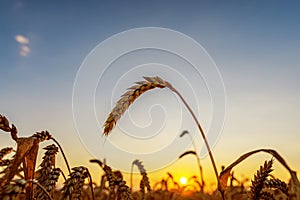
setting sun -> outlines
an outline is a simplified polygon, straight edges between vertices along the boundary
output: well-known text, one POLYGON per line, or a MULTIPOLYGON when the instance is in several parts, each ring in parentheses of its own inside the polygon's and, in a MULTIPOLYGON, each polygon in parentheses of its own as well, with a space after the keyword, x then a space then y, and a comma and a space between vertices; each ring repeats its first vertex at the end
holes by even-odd
POLYGON ((183 185, 185 185, 187 182, 187 178, 185 177, 181 177, 180 179, 180 183, 183 185))

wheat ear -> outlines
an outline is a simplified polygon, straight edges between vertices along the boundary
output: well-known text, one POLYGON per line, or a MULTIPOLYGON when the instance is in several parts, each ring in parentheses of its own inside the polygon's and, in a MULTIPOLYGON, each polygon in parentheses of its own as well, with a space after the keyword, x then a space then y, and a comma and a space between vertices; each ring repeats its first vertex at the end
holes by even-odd
POLYGON ((261 191, 260 194, 259 200, 276 200, 273 194, 269 192, 265 191, 261 191))
POLYGON ((158 77, 144 77, 145 81, 136 82, 136 85, 132 86, 133 87, 128 88, 127 92, 123 94, 116 104, 106 121, 104 125, 104 134, 107 136, 114 127, 117 122, 121 117, 124 113, 135 100, 145 92, 155 88, 164 88, 166 87, 168 83, 158 77))
MULTIPOLYGON (((147 188, 147 191, 150 192, 151 190, 151 188, 148 176, 147 175, 146 168, 145 170, 144 166, 141 161, 140 161, 136 159, 136 160, 133 161, 131 169, 131 186, 132 184, 132 173, 133 175, 132 170, 134 165, 136 165, 138 167, 139 171, 142 176, 142 178, 140 182, 140 192, 142 193, 142 197, 144 200, 145 196, 145 188, 147 188)), ((132 189, 132 186, 131 187, 132 189)))
POLYGON ((1 199, 10 199, 11 196, 16 196, 23 192, 28 185, 28 182, 26 180, 22 179, 16 179, 18 180, 13 180, 8 184, 4 186, 0 189, 0 195, 1 199))
POLYGON ((10 132, 11 134, 12 139, 16 141, 18 138, 17 133, 18 133, 17 129, 14 125, 13 123, 11 128, 9 127, 9 123, 8 119, 4 116, 0 114, 0 130, 2 130, 6 132, 10 132))
POLYGON ((52 135, 52 134, 47 131, 43 131, 41 132, 37 132, 33 135, 31 136, 38 139, 39 139, 40 143, 41 142, 45 140, 50 140, 50 139, 56 143, 59 148, 61 153, 62 153, 64 159, 69 173, 71 173, 71 170, 66 157, 64 152, 63 149, 60 144, 52 135))
MULTIPOLYGON (((42 163, 40 165, 40 169, 36 171, 36 179, 38 183, 45 187, 47 183, 52 172, 52 170, 55 166, 55 158, 58 151, 58 147, 57 147, 53 144, 51 145, 49 145, 44 148, 46 151, 44 154, 42 163)), ((45 194, 41 193, 40 188, 37 188, 37 190, 35 193, 35 197, 37 197, 41 194, 45 194)))
POLYGON ((2 188, 0 190, 0 195, 1 199, 12 199, 11 196, 17 196, 23 192, 29 184, 29 182, 33 182, 32 183, 37 185, 50 200, 53 200, 49 193, 46 191, 44 187, 34 180, 30 180, 19 179, 15 180, 12 180, 10 184, 6 185, 2 188))
POLYGON ((264 187, 267 188, 271 188, 278 189, 288 196, 289 196, 287 184, 279 179, 277 178, 275 179, 266 180, 264 183, 264 187))
POLYGON ((109 184, 109 198, 107 199, 120 199, 131 200, 133 199, 130 188, 126 185, 126 183, 123 179, 122 173, 119 171, 112 171, 111 167, 105 164, 99 160, 97 159, 91 159, 90 162, 93 163, 97 163, 102 168, 105 173, 105 176, 109 184))
POLYGON ((52 168, 56 167, 55 166, 55 158, 58 151, 58 148, 53 144, 51 145, 49 145, 44 148, 42 148, 46 150, 46 152, 44 154, 42 163, 40 165, 40 169, 36 171, 37 175, 36 180, 42 185, 44 185, 44 182, 48 179, 49 175, 51 172, 52 168))
POLYGON ((13 148, 9 147, 7 147, 0 150, 0 160, 2 160, 4 156, 5 156, 13 151, 13 148))
POLYGON ((11 164, 12 161, 8 159, 3 159, 3 157, 9 154, 13 151, 13 148, 9 147, 7 147, 0 150, 0 167, 5 166, 9 166, 7 165, 11 164))
POLYGON ((87 168, 80 166, 81 167, 76 167, 72 168, 73 172, 68 176, 70 176, 64 184, 64 186, 62 189, 62 199, 70 198, 71 199, 80 200, 81 192, 82 192, 82 188, 84 184, 84 180, 88 177, 87 170, 87 168))
POLYGON ((119 100, 107 119, 104 124, 104 129, 103 134, 107 136, 124 113, 135 100, 142 94, 152 89, 157 88, 168 88, 178 96, 186 107, 192 116, 196 124, 203 139, 209 154, 210 158, 218 184, 218 189, 221 194, 223 200, 224 198, 224 191, 221 185, 217 168, 214 159, 213 155, 207 140, 204 132, 196 116, 188 104, 183 97, 169 82, 165 81, 159 77, 144 77, 145 81, 138 82, 137 81, 135 85, 128 89, 128 91, 122 95, 120 100, 119 100))
POLYGON ((254 180, 252 180, 252 186, 250 187, 251 191, 251 199, 254 200, 259 200, 261 195, 262 190, 264 186, 266 180, 269 175, 273 170, 272 168, 273 162, 272 158, 270 161, 265 161, 264 165, 262 166, 260 166, 260 168, 254 176, 254 180))
MULTIPOLYGON (((50 173, 48 178, 49 179, 45 181, 43 186, 48 193, 51 194, 55 188, 57 182, 61 172, 61 169, 59 168, 53 168, 50 173)), ((39 192, 41 193, 37 193, 37 199, 47 199, 48 195, 45 193, 39 192)))

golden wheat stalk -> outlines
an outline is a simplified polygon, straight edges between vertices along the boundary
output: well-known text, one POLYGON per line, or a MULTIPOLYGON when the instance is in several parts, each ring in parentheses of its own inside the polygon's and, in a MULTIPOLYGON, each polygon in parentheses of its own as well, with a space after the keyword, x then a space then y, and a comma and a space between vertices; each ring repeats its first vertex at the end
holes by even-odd
POLYGON ((140 182, 140 191, 142 194, 142 199, 145 199, 145 188, 147 188, 147 191, 150 192, 151 190, 151 188, 148 176, 147 175, 146 169, 145 169, 143 164, 142 163, 142 162, 137 159, 132 162, 131 171, 131 179, 130 177, 131 185, 131 190, 132 188, 132 180, 133 170, 133 166, 135 165, 137 166, 139 170, 141 175, 142 175, 142 178, 140 182))
POLYGON ((105 173, 105 176, 107 180, 109 185, 108 189, 109 189, 108 199, 122 199, 131 200, 133 199, 130 188, 125 184, 127 183, 123 180, 123 176, 121 172, 119 171, 112 171, 111 167, 109 166, 97 159, 91 159, 90 162, 93 163, 97 163, 102 168, 105 173))
POLYGON ((168 84, 167 82, 158 77, 144 77, 145 81, 136 82, 136 85, 133 86, 127 89, 129 90, 121 96, 121 99, 119 99, 116 105, 113 109, 106 121, 104 125, 104 135, 108 135, 115 126, 115 125, 124 113, 135 100, 145 92, 155 88, 165 88, 168 84))
MULTIPOLYGON (((41 184, 44 188, 46 186, 46 182, 47 183, 52 172, 52 170, 55 166, 55 161, 56 155, 58 151, 58 147, 57 147, 53 144, 51 145, 49 145, 44 148, 46 151, 44 154, 42 163, 40 165, 40 169, 35 172, 36 179, 40 185, 41 184)), ((38 187, 37 190, 35 192, 35 197, 36 197, 41 194, 43 194, 38 187)))
POLYGON ((178 96, 186 107, 192 116, 196 124, 203 139, 209 154, 210 158, 218 184, 218 189, 222 195, 222 199, 224 199, 224 191, 221 185, 217 169, 212 152, 209 145, 204 132, 196 116, 188 104, 183 97, 169 82, 165 81, 159 77, 144 77, 145 81, 137 82, 135 83, 137 84, 129 88, 127 92, 122 95, 120 100, 116 104, 116 105, 111 112, 108 117, 104 124, 104 129, 103 134, 107 136, 115 126, 117 122, 121 117, 124 113, 135 100, 145 92, 155 88, 168 88, 178 96))
MULTIPOLYGON (((50 173, 47 180, 45 181, 44 185, 41 184, 50 195, 54 190, 59 177, 61 173, 62 172, 60 168, 53 168, 50 173)), ((48 199, 47 194, 42 192, 39 192, 35 191, 36 199, 48 199)))
POLYGON ((88 179, 88 173, 87 168, 86 168, 82 166, 78 166, 80 167, 76 167, 72 168, 73 171, 70 175, 69 173, 70 179, 69 177, 65 183, 64 182, 64 186, 62 189, 62 198, 60 199, 67 199, 65 198, 75 199, 79 200, 81 196, 82 190, 82 188, 84 184, 84 181, 87 177, 88 179))

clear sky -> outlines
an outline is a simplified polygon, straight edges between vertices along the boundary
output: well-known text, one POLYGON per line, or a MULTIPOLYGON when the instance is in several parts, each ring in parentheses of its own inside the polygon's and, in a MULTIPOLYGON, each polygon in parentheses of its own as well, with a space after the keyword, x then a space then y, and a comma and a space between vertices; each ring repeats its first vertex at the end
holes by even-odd
MULTIPOLYGON (((0 113, 5 115, 18 127, 20 136, 30 135, 36 131, 48 129, 63 146, 72 166, 83 165, 90 167, 96 180, 99 178, 97 167, 87 162, 92 156, 80 140, 73 120, 72 105, 72 93, 77 71, 85 58, 96 45, 115 34, 129 29, 141 27, 160 27, 172 29, 190 36, 205 48, 219 68, 226 90, 226 115, 224 127, 217 145, 213 149, 218 167, 229 164, 243 153, 258 148, 274 148, 284 156, 293 169, 300 171, 299 152, 300 130, 299 126, 300 118, 300 68, 299 63, 300 41, 300 4, 296 1, 229 1, 225 2, 209 1, 66 1, 47 2, 16 0, 12 1, 4 0, 0 2, 0 69, 0 113)), ((161 170, 150 174, 152 182, 159 180, 169 171, 178 176, 190 176, 197 173, 196 162, 193 157, 186 157, 161 170)), ((237 176, 252 174, 264 160, 271 157, 263 155, 251 158, 235 170, 237 176)), ((202 161, 208 183, 214 183, 213 173, 209 159, 205 157, 202 161)), ((14 145, 9 136, 3 132, 0 136, 0 147, 14 145)), ((281 166, 275 164, 275 170, 281 178, 286 178, 287 174, 281 166)), ((99 125, 109 113, 101 113, 99 125)), ((196 137, 196 145, 201 146, 202 142, 201 137, 196 137)), ((64 168, 60 156, 58 164, 64 168)), ((183 142, 188 143, 188 138, 182 138, 183 142)), ((123 93, 116 93, 116 99, 123 93)), ((134 81, 142 79, 136 76, 134 81)), ((101 93, 96 98, 101 99, 101 93)), ((125 161, 130 166, 131 161, 125 161)), ((100 141, 99 147, 104 144, 100 141)), ((209 114, 209 109, 204 112, 209 114)), ((110 108, 104 108, 109 112, 110 108)))

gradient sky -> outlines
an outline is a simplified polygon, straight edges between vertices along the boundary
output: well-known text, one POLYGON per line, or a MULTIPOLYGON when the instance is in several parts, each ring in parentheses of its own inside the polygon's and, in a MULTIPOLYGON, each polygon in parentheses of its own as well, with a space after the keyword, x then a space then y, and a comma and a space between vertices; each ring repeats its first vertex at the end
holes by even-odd
MULTIPOLYGON (((299 126, 300 118, 300 70, 299 63, 300 41, 300 4, 296 1, 231 1, 227 2, 205 1, 126 1, 107 2, 103 1, 71 1, 43 2, 37 1, 5 0, 0 2, 0 91, 1 97, 0 112, 9 118, 18 127, 20 136, 26 136, 38 131, 47 129, 61 142, 72 166, 83 165, 90 167, 96 180, 100 177, 97 167, 88 163, 91 156, 81 143, 75 129, 72 111, 72 91, 77 71, 84 59, 96 45, 113 35, 129 29, 141 27, 163 27, 179 31, 193 38, 205 48, 217 65, 223 78, 227 98, 225 123, 221 138, 213 150, 218 166, 231 164, 242 153, 259 148, 272 148, 278 150, 295 171, 300 171, 299 152, 300 130, 299 126)), ((186 157, 161 170, 150 174, 152 183, 166 176, 166 172, 171 171, 177 178, 197 174, 196 162, 194 158, 186 157)), ((252 174, 270 156, 262 154, 251 158, 236 169, 236 176, 252 174)), ((205 175, 211 184, 215 181, 209 158, 205 157, 203 161, 205 175)), ((0 137, 0 147, 14 145, 8 134, 1 132, 0 137)), ((289 176, 279 164, 275 164, 275 171, 281 179, 289 176)), ((200 145, 202 141, 200 137, 196 137, 196 144, 200 145)), ((58 165, 65 169, 60 156, 58 165)))

